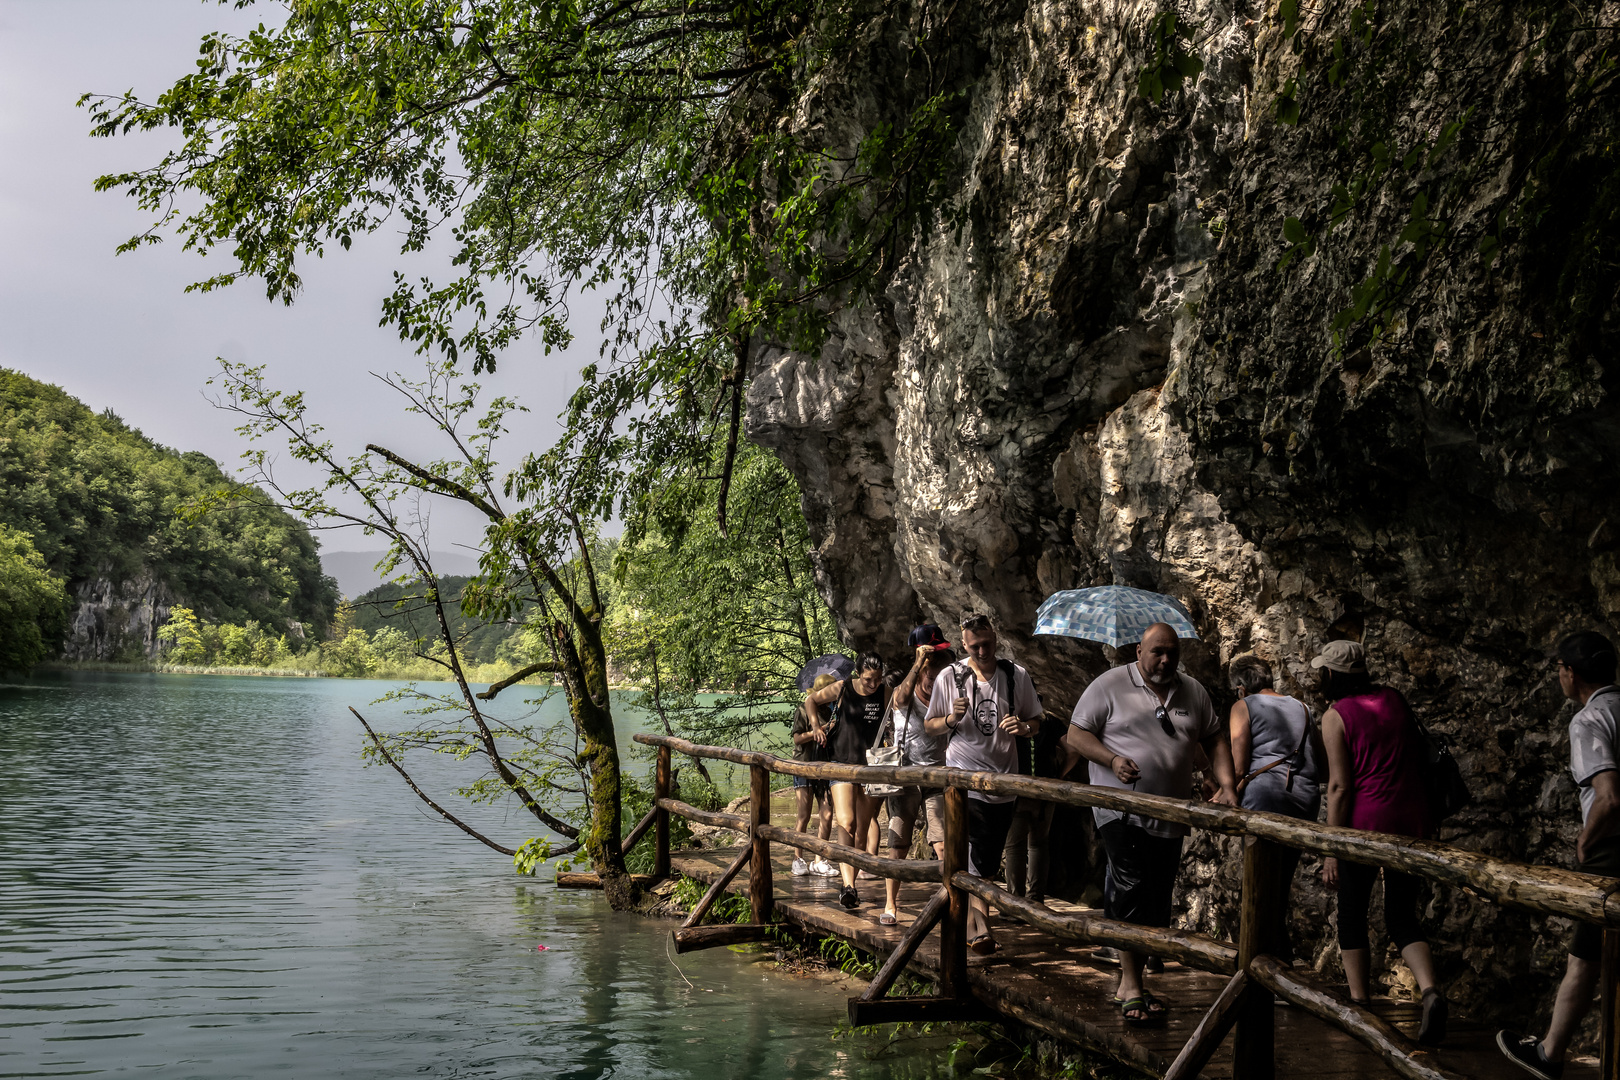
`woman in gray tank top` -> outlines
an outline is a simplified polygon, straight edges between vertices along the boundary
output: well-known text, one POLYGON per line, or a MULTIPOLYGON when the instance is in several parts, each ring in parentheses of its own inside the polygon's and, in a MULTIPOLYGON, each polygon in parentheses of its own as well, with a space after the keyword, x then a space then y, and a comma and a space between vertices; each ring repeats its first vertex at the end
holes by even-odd
POLYGON ((1273 674, 1268 664, 1251 654, 1234 658, 1229 667, 1230 685, 1240 698, 1231 710, 1229 724, 1236 771, 1240 779, 1240 805, 1246 809, 1267 811, 1315 821, 1320 807, 1323 754, 1319 735, 1303 702, 1273 690, 1273 674))
MULTIPOLYGON (((1326 758, 1320 735, 1304 703, 1273 690, 1274 677, 1270 666, 1251 653, 1233 659, 1229 666, 1229 684, 1239 698, 1230 712, 1229 725, 1235 769, 1239 779, 1239 804, 1246 809, 1271 812, 1312 821, 1318 819, 1326 758)), ((1301 854, 1297 849, 1286 848, 1286 875, 1290 883, 1301 854)))

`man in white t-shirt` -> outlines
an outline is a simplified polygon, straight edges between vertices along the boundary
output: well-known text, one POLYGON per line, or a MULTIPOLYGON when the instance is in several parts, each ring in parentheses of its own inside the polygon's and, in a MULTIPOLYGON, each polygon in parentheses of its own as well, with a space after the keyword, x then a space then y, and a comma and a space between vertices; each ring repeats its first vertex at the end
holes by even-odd
MULTIPOLYGON (((1620 877, 1620 739, 1620 687, 1616 686, 1617 653, 1611 641, 1596 632, 1587 631, 1567 636, 1557 647, 1557 666, 1561 691, 1579 706, 1569 725, 1572 776, 1579 788, 1583 828, 1577 840, 1576 853, 1580 871, 1607 877, 1620 877)), ((1558 990, 1547 1033, 1542 1040, 1503 1029, 1497 1036, 1497 1044, 1507 1058, 1540 1080, 1559 1080, 1570 1039, 1589 1010, 1601 970, 1602 930, 1592 923, 1578 923, 1569 950, 1566 972, 1558 990)))
MULTIPOLYGON (((951 666, 936 677, 924 727, 927 735, 946 735, 946 766, 965 770, 1016 773, 1020 770, 1016 738, 1033 736, 1040 731, 1044 709, 1026 668, 995 658, 998 639, 988 615, 972 613, 961 620, 962 645, 968 660, 951 666)), ((1011 824, 1016 798, 968 791, 969 872, 986 880, 995 878, 1011 824)), ((979 897, 969 897, 969 947, 983 956, 995 951, 997 944, 988 924, 988 906, 979 897)))
MULTIPOLYGON (((1191 798, 1196 751, 1202 747, 1219 790, 1212 801, 1236 806, 1236 779, 1226 729, 1216 714, 1209 695, 1201 683, 1179 671, 1180 643, 1175 630, 1162 622, 1145 630, 1135 662, 1112 669, 1091 682, 1075 707, 1064 747, 1089 761, 1091 784, 1181 799, 1191 798)), ((1108 917, 1147 926, 1168 927, 1185 826, 1094 807, 1094 819, 1109 858, 1104 912, 1108 917)), ((1121 975, 1117 994, 1125 1021, 1133 1026, 1164 1021, 1167 1008, 1142 985, 1143 954, 1120 950, 1121 975)))

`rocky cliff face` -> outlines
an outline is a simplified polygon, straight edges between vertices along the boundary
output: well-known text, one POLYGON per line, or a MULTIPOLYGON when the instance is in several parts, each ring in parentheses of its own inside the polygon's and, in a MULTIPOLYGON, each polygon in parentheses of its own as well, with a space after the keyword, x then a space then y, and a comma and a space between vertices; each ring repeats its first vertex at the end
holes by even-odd
MULTIPOLYGON (((764 343, 755 352, 747 420, 749 437, 777 449, 802 483, 823 588, 851 645, 893 652, 919 614, 949 626, 964 608, 998 613, 1008 653, 1033 669, 1051 714, 1064 714, 1106 659, 1098 646, 1029 636, 1035 606, 1053 589, 1118 582, 1176 594, 1203 631, 1188 666, 1217 690, 1221 662, 1251 649, 1273 662, 1289 688, 1315 699, 1306 661, 1324 639, 1359 638, 1382 677, 1405 692, 1433 727, 1452 736, 1479 803, 1447 826, 1444 839, 1517 859, 1568 864, 1578 823, 1562 703, 1547 657, 1559 634, 1592 626, 1613 633, 1620 604, 1620 497, 1611 481, 1620 435, 1613 408, 1616 276, 1579 252, 1613 238, 1613 169, 1573 135, 1548 184, 1582 181, 1493 266, 1470 254, 1558 123, 1558 86, 1527 61, 1510 13, 1480 16, 1490 31, 1459 47, 1441 11, 1399 4, 1384 24, 1424 71, 1387 94, 1391 145, 1430 140, 1471 101, 1455 162, 1420 168, 1360 207, 1329 238, 1326 207, 1365 149, 1339 137, 1353 107, 1325 93, 1293 128, 1275 122, 1277 89, 1328 54, 1351 9, 1330 4, 1293 49, 1269 10, 1207 2, 1192 4, 1205 71, 1192 88, 1155 106, 1136 92, 1153 4, 1123 0, 1052 0, 959 11, 943 33, 966 102, 957 145, 957 198, 971 211, 968 228, 916 236, 880 301, 839 315, 827 345, 815 356, 764 343), (1416 191, 1447 193, 1443 214, 1457 242, 1418 269, 1386 334, 1334 347, 1330 324, 1391 243, 1398 257, 1416 191), (1298 215, 1323 242, 1280 273, 1287 215, 1298 215)), ((1569 929, 1440 892, 1427 915, 1455 993, 1479 1014, 1547 1007, 1569 929)), ((805 127, 858 133, 892 116, 895 102, 872 92, 915 41, 921 15, 898 10, 801 108, 805 127)), ((1181 898, 1187 922, 1212 931, 1234 926, 1235 858, 1208 837, 1193 847, 1181 898)), ((1295 937, 1324 970, 1337 968, 1328 898, 1309 884, 1310 860, 1301 873, 1295 937)))
POLYGON ((74 592, 75 605, 63 649, 63 658, 72 661, 139 661, 156 658, 160 653, 156 632, 167 620, 176 600, 169 588, 146 570, 133 578, 116 582, 104 577, 97 577, 81 584, 74 592))

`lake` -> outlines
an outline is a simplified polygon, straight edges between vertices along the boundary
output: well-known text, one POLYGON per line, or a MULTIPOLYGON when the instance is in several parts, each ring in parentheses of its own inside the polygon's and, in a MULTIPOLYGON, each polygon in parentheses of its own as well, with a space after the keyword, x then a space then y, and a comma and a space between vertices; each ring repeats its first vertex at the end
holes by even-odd
MULTIPOLYGON (((556 890, 547 879, 516 876, 509 859, 480 846, 429 812, 389 769, 360 765, 361 732, 346 707, 355 704, 378 728, 402 724, 398 705, 370 705, 390 684, 358 681, 129 674, 39 676, 0 688, 0 1076, 337 1077, 912 1078, 950 1075, 937 1040, 896 1048, 878 1036, 832 1038, 848 988, 786 975, 756 954, 716 950, 675 958, 668 951, 669 922, 613 913, 597 893, 556 890)), ((422 772, 431 794, 510 847, 538 831, 504 807, 468 807, 450 789, 475 775, 445 760, 422 772)))

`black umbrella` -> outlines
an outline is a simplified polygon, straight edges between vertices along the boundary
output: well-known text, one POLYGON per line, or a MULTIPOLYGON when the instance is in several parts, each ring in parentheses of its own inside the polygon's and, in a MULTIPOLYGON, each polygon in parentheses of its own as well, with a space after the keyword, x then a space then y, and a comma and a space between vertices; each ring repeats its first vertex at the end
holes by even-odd
POLYGON ((801 671, 797 678, 797 685, 800 690, 809 691, 817 678, 824 674, 832 674, 841 680, 849 678, 853 672, 853 660, 842 654, 828 654, 814 660, 801 671))

